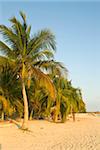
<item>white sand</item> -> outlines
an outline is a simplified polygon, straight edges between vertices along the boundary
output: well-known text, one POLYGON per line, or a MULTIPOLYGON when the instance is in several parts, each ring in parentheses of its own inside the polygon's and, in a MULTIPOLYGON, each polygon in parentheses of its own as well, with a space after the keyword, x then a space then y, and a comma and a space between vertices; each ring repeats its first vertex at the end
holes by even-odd
POLYGON ((78 114, 76 118, 76 122, 72 122, 72 120, 68 121, 65 123, 58 123, 56 124, 41 120, 39 121, 31 121, 29 122, 30 130, 33 132, 24 132, 20 130, 13 124, 6 126, 1 125, 0 128, 0 140, 1 148, 0 150, 100 150, 100 117, 96 117, 91 115, 85 114, 78 114))

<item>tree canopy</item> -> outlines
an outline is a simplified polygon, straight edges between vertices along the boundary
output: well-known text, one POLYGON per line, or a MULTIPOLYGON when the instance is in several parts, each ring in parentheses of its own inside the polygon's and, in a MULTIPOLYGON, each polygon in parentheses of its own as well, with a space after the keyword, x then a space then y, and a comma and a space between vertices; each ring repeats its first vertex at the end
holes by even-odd
POLYGON ((41 30, 32 36, 31 35, 31 26, 27 24, 26 15, 22 12, 19 13, 23 21, 19 21, 16 17, 10 19, 11 24, 10 28, 4 25, 0 25, 0 34, 3 35, 3 41, 0 41, 0 50, 2 54, 0 57, 0 113, 3 119, 5 114, 8 117, 13 117, 15 113, 21 118, 24 117, 22 126, 23 130, 27 128, 27 122, 29 118, 31 119, 35 117, 38 118, 44 118, 48 117, 49 119, 52 115, 52 118, 55 122, 60 118, 63 123, 66 119, 67 115, 73 111, 76 112, 85 112, 85 104, 82 98, 81 90, 73 87, 70 81, 69 82, 67 77, 68 71, 63 64, 54 60, 54 54, 56 51, 56 43, 54 34, 50 30, 46 29, 41 30))

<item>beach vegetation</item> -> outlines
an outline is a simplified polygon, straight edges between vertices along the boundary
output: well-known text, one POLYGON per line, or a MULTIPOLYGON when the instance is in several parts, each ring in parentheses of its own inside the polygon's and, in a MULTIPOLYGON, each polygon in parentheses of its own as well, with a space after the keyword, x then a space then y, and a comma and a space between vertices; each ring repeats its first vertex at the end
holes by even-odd
POLYGON ((68 71, 62 63, 55 61, 54 56, 55 51, 56 53, 56 46, 55 37, 53 33, 49 29, 45 29, 41 30, 35 34, 31 36, 31 26, 27 24, 26 15, 20 11, 21 21, 14 17, 10 19, 11 26, 9 27, 4 25, 0 25, 0 33, 3 37, 3 40, 0 40, 0 50, 1 54, 0 59, 0 111, 1 119, 4 120, 6 116, 6 118, 23 118, 22 129, 27 129, 28 125, 27 123, 29 119, 32 120, 33 118, 40 119, 50 119, 55 122, 62 121, 60 122, 65 122, 68 114, 73 113, 73 120, 75 120, 75 112, 81 112, 86 111, 85 104, 83 101, 81 90, 73 87, 71 81, 68 80, 68 71))

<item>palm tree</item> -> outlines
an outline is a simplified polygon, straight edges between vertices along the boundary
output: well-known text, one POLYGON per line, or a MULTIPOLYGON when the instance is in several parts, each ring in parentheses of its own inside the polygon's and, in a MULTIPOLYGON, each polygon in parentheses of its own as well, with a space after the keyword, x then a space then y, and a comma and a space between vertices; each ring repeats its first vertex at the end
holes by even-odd
POLYGON ((67 113, 68 109, 67 111, 69 103, 67 102, 69 102, 67 96, 67 87, 66 89, 67 83, 67 79, 66 79, 63 77, 57 77, 55 78, 54 79, 54 84, 56 88, 57 93, 56 100, 55 115, 54 121, 57 122, 58 118, 58 116, 61 116, 61 120, 63 123, 66 119, 67 113))
POLYGON ((81 90, 78 88, 73 87, 71 81, 68 81, 67 84, 67 94, 66 92, 69 103, 69 113, 73 113, 72 114, 73 121, 75 121, 75 113, 78 112, 83 112, 84 111, 85 112, 86 111, 85 104, 82 97, 81 90))
POLYGON ((74 88, 71 83, 71 81, 69 81, 65 78, 61 76, 57 76, 55 77, 54 75, 54 79, 53 82, 56 88, 56 103, 54 107, 54 121, 57 122, 58 120, 58 116, 60 116, 62 122, 65 122, 66 120, 67 115, 71 113, 72 113, 73 121, 75 121, 75 112, 80 112, 85 111, 85 105, 82 98, 81 90, 77 88, 74 88))
POLYGON ((54 53, 52 52, 56 49, 55 44, 55 38, 53 34, 48 30, 46 29, 39 32, 32 37, 30 36, 31 26, 28 26, 26 21, 26 17, 24 13, 20 12, 20 14, 22 18, 23 21, 21 22, 14 17, 10 19, 10 21, 12 24, 12 26, 10 28, 5 26, 6 25, 0 25, 0 32, 3 36, 5 41, 0 41, 0 49, 3 54, 3 55, 1 58, 6 61, 7 60, 11 63, 12 63, 15 69, 15 73, 17 73, 18 78, 21 80, 22 90, 23 99, 24 103, 24 117, 22 127, 23 129, 27 129, 28 128, 27 124, 28 118, 28 103, 26 91, 26 85, 28 82, 28 87, 30 87, 31 76, 35 76, 35 78, 40 79, 42 83, 45 82, 47 88, 49 85, 49 88, 50 94, 53 99, 55 99, 55 89, 50 79, 47 75, 43 73, 43 70, 40 70, 40 64, 41 60, 42 62, 44 61, 50 64, 52 58, 53 60, 53 58, 54 53))
POLYGON ((51 112, 53 119, 54 122, 57 122, 58 118, 58 116, 62 115, 61 114, 60 110, 61 108, 61 101, 63 101, 64 100, 66 104, 64 93, 65 93, 65 88, 62 86, 67 84, 63 82, 67 81, 66 77, 68 76, 68 71, 61 62, 58 62, 52 61, 52 65, 50 69, 49 70, 49 75, 52 80, 53 80, 53 84, 55 85, 56 91, 56 98, 54 102, 55 103, 51 103, 51 112), (63 100, 62 99, 63 96, 63 100))

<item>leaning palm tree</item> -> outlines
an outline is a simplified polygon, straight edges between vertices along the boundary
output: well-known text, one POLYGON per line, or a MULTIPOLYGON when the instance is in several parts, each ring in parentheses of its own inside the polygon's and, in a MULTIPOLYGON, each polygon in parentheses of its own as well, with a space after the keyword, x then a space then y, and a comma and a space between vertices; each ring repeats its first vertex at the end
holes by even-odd
POLYGON ((31 26, 28 26, 26 21, 26 17, 24 13, 20 12, 20 16, 21 15, 23 21, 21 22, 14 17, 10 19, 10 21, 12 24, 12 26, 10 28, 5 26, 6 25, 0 25, 0 32, 3 36, 4 37, 4 41, 0 41, 0 50, 3 54, 4 55, 0 58, 3 60, 10 62, 10 64, 13 64, 13 66, 15 69, 15 73, 17 73, 17 78, 19 78, 21 82, 22 86, 22 92, 24 104, 24 117, 23 121, 22 128, 25 129, 27 128, 28 114, 28 103, 26 91, 26 85, 28 82, 28 87, 30 87, 31 76, 33 76, 37 79, 39 80, 40 79, 42 84, 44 82, 46 85, 46 87, 50 86, 49 87, 50 94, 53 99, 55 99, 55 89, 50 79, 47 75, 43 73, 43 68, 41 71, 40 68, 40 64, 41 60, 42 62, 44 61, 50 64, 51 60, 52 58, 53 60, 54 50, 56 49, 55 44, 55 38, 53 34, 48 30, 46 29, 39 32, 32 37, 30 36, 31 26))

